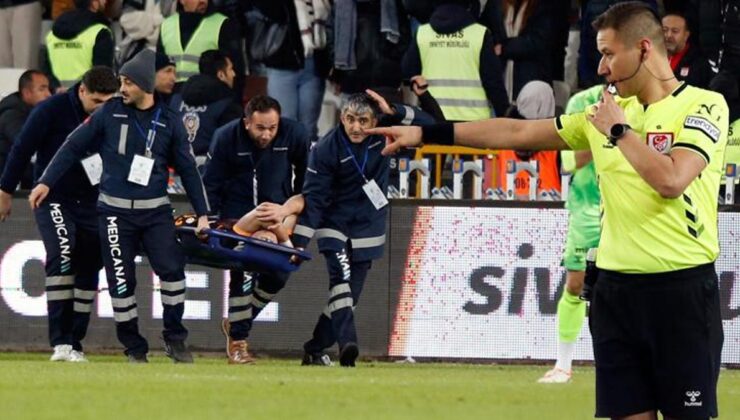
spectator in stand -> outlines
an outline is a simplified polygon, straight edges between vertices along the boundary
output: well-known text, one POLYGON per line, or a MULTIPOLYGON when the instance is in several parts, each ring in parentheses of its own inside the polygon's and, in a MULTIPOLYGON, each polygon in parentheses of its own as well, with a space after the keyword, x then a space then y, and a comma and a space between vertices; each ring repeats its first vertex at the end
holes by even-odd
MULTIPOLYGON (((177 12, 163 21, 156 50, 163 52, 168 55, 175 61, 177 69, 177 83, 181 84, 194 75, 198 74, 198 61, 202 53, 209 50, 219 50, 228 56, 233 64, 239 82, 244 75, 244 62, 241 36, 237 23, 217 12, 209 0, 179 0, 177 12)), ((241 91, 236 90, 237 97, 241 98, 241 91)))
POLYGON ((199 167, 205 164, 213 133, 220 127, 233 120, 241 117, 243 112, 239 103, 235 102, 232 89, 234 84, 235 76, 233 65, 228 56, 217 50, 209 50, 202 54, 199 61, 199 74, 190 77, 183 87, 181 92, 174 95, 171 101, 171 107, 179 116, 192 147, 199 167))
MULTIPOLYGON (((507 186, 506 179, 508 161, 521 162, 529 162, 536 161, 538 165, 538 177, 537 194, 539 198, 543 193, 553 190, 561 192, 560 174, 558 164, 558 151, 502 150, 498 156, 499 168, 499 186, 505 190, 507 186)), ((531 81, 523 87, 517 100, 517 105, 509 111, 508 117, 529 120, 550 118, 555 115, 555 100, 552 88, 546 83, 542 81, 531 81)), ((522 171, 516 174, 514 195, 517 199, 528 200, 530 185, 530 177, 522 171)))
POLYGON ((525 1, 515 0, 503 0, 503 19, 506 36, 502 43, 500 57, 505 64, 504 77, 504 83, 509 96, 509 101, 513 103, 523 86, 532 80, 540 80, 552 85, 551 52, 553 41, 556 37, 553 20, 553 16, 558 14, 554 11, 554 3, 536 0, 525 1))
POLYGON ((715 74, 708 60, 701 51, 698 44, 694 44, 688 41, 691 35, 686 18, 681 14, 677 12, 669 12, 662 19, 662 23, 666 47, 671 67, 677 79, 694 86, 706 89, 715 74))
POLYGON ((156 48, 162 22, 168 17, 176 12, 177 0, 123 0, 122 13, 120 19, 120 23, 123 33, 123 40, 117 45, 116 56, 116 63, 118 68, 142 49, 147 47, 156 48))
MULTIPOLYGON (((15 138, 21 130, 33 107, 50 96, 49 81, 43 72, 36 70, 28 70, 21 75, 18 84, 18 91, 4 98, 0 103, 0 173, 2 173, 15 138)), ((28 164, 21 179, 21 188, 27 189, 31 187, 33 182, 32 165, 28 164)))
POLYGON ((469 10, 470 4, 469 0, 442 0, 431 16, 430 23, 421 26, 416 35, 416 42, 412 44, 404 57, 402 65, 404 78, 415 79, 415 84, 419 85, 417 77, 422 76, 428 86, 429 92, 437 101, 447 121, 470 121, 486 119, 492 116, 492 107, 496 115, 503 115, 508 107, 509 103, 503 82, 501 62, 494 52, 493 38, 487 28, 479 24, 469 10), (468 65, 450 66, 450 63, 466 63, 468 65))
POLYGON ((5 0, 0 3, 0 68, 5 67, 27 69, 37 68, 38 64, 38 53, 42 11, 41 3, 37 0, 5 0))
POLYGON ((267 73, 267 94, 275 99, 282 105, 282 116, 302 122, 311 136, 311 141, 315 141, 318 136, 317 122, 320 116, 326 78, 329 70, 326 48, 326 23, 331 11, 331 2, 327 0, 313 0, 290 2, 267 0, 254 0, 253 5, 268 18, 274 21, 289 24, 289 32, 275 53, 263 60, 267 73))
POLYGON ((336 83, 339 89, 345 97, 354 93, 362 93, 369 88, 374 90, 395 102, 401 102, 399 89, 402 81, 401 61, 409 45, 411 38, 410 23, 401 5, 399 0, 370 0, 362 2, 351 0, 337 0, 334 4, 332 22, 328 27, 327 38, 332 66, 330 79, 336 83))
POLYGON ((84 73, 93 67, 99 65, 112 67, 114 52, 114 40, 112 31, 109 27, 110 23, 103 13, 107 0, 75 0, 76 9, 62 14, 55 22, 46 38, 47 58, 44 64, 44 71, 49 75, 53 89, 58 92, 63 91, 77 83, 84 73))
POLYGON ((160 52, 156 53, 155 68, 155 93, 158 94, 161 100, 169 104, 173 93, 176 81, 176 69, 175 62, 168 56, 160 52))

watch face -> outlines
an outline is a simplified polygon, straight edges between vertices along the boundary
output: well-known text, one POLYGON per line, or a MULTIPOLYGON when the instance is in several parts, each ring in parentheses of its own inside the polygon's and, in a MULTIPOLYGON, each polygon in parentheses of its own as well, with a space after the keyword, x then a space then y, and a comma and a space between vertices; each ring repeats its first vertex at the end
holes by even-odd
POLYGON ((619 137, 623 134, 624 130, 624 126, 620 124, 616 124, 611 127, 610 133, 612 137, 619 137))

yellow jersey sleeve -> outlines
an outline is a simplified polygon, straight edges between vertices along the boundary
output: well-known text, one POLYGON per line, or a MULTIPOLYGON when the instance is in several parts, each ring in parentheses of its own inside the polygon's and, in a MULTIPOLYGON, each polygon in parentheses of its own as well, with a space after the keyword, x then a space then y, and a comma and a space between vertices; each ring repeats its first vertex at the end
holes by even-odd
POLYGON ((561 115, 555 118, 556 130, 563 141, 573 150, 587 150, 590 148, 587 134, 587 128, 590 124, 586 117, 586 112, 581 112, 579 113, 565 115, 561 115))
POLYGON ((711 92, 706 92, 695 101, 692 111, 685 118, 672 149, 688 149, 698 154, 709 164, 720 147, 724 149, 726 142, 722 140, 727 137, 729 114, 728 106, 721 95, 711 92))

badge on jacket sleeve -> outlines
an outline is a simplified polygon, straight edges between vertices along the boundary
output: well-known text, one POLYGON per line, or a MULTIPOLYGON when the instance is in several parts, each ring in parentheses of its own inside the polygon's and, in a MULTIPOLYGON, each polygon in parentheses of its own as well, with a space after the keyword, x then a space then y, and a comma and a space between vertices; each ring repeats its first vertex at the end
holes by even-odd
POLYGON ((388 204, 388 200, 379 187, 374 179, 372 179, 363 185, 363 190, 367 196, 373 204, 377 211, 384 207, 388 204))

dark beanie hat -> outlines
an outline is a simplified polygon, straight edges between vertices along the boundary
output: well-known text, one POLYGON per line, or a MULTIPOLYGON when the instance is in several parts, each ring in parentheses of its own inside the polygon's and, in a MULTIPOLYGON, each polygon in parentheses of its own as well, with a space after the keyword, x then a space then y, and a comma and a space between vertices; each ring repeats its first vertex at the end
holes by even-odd
POLYGON ((176 63, 167 55, 163 53, 158 51, 156 54, 155 67, 155 73, 162 69, 169 66, 176 66, 176 63))
POLYGON ((131 80, 143 90, 149 93, 153 93, 155 84, 155 52, 149 49, 143 49, 121 67, 119 71, 119 75, 124 76, 131 80))

